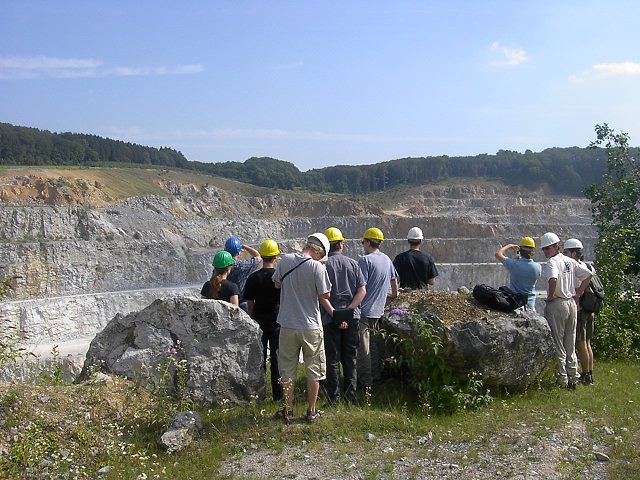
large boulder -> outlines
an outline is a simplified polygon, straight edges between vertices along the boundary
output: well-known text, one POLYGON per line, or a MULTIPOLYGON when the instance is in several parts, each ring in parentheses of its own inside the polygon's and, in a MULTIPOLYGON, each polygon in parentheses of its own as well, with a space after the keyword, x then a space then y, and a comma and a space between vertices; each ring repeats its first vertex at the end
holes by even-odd
POLYGON ((556 360, 555 350, 550 330, 545 318, 531 311, 505 313, 487 309, 477 304, 471 296, 443 292, 431 292, 419 302, 401 304, 389 310, 381 322, 381 328, 404 338, 417 335, 416 318, 428 323, 441 340, 446 364, 452 369, 455 376, 464 381, 473 372, 481 373, 484 385, 493 389, 504 389, 514 392, 521 391, 537 379, 544 370, 556 360))
POLYGON ((150 388, 161 388, 173 393, 180 392, 199 403, 220 403, 226 401, 241 403, 265 397, 266 385, 265 373, 262 367, 262 350, 258 325, 243 311, 227 302, 190 298, 160 298, 143 310, 125 315, 116 315, 90 344, 79 380, 87 379, 92 370, 97 369, 126 377, 150 388))

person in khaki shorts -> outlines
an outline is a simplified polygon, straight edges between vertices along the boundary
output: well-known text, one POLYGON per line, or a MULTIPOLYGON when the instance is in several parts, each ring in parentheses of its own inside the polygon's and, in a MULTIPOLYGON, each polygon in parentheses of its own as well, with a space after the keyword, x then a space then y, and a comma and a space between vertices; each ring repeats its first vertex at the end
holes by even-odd
POLYGON ((313 423, 319 415, 316 405, 320 382, 326 378, 326 360, 324 346, 323 328, 320 311, 320 304, 325 308, 332 308, 328 305, 331 285, 325 266, 320 261, 329 253, 329 241, 323 233, 315 233, 309 236, 302 252, 283 256, 277 266, 272 278, 276 287, 281 289, 281 298, 277 321, 280 326, 279 347, 279 365, 287 404, 280 412, 287 423, 293 419, 293 388, 296 377, 300 351, 302 351, 307 377, 307 388, 308 405, 306 420, 313 423))

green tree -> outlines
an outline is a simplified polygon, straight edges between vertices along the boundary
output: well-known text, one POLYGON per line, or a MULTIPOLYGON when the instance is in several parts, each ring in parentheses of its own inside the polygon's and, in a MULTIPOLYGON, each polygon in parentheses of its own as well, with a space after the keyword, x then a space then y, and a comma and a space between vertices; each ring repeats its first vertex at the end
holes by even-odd
POLYGON ((617 133, 606 124, 595 126, 597 139, 589 145, 592 149, 604 145, 607 154, 606 171, 600 184, 593 184, 586 189, 586 196, 591 200, 593 220, 599 232, 599 241, 596 247, 596 260, 598 271, 605 288, 605 305, 598 319, 598 334, 593 341, 599 353, 611 357, 625 357, 640 358, 640 299, 638 299, 640 266, 640 165, 630 149, 628 133, 617 133))

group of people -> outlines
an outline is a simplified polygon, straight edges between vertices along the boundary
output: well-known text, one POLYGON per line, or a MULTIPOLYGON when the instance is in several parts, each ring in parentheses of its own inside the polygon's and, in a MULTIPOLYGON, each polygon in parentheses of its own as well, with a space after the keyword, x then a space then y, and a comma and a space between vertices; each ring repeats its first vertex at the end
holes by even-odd
POLYGON ((271 362, 270 370, 273 399, 285 403, 280 413, 287 423, 293 418, 293 390, 301 351, 306 370, 308 407, 305 418, 311 423, 318 417, 317 400, 321 384, 330 405, 340 401, 355 402, 357 388, 368 389, 373 384, 371 335, 383 313, 388 297, 396 297, 400 288, 410 289, 423 288, 433 285, 438 274, 437 269, 431 257, 419 250, 424 236, 419 228, 413 226, 408 233, 409 250, 396 256, 393 261, 379 249, 385 237, 380 229, 373 227, 366 230, 361 239, 364 254, 357 261, 343 254, 346 239, 337 227, 330 227, 323 233, 314 233, 307 238, 302 252, 280 255, 278 244, 269 238, 256 250, 243 244, 234 236, 225 242, 225 249, 215 254, 212 262, 214 269, 211 279, 202 286, 202 297, 223 300, 244 308, 261 327, 265 369, 268 349, 271 362), (238 255, 244 250, 251 256, 242 261, 238 255), (262 269, 252 272, 260 261, 259 256, 262 260, 262 269), (339 381, 341 365, 343 381, 339 381))
MULTIPOLYGON (((407 235, 409 249, 397 255, 393 261, 380 249, 385 237, 379 228, 373 227, 366 230, 360 239, 364 253, 357 261, 344 255, 345 238, 338 228, 330 227, 323 233, 313 233, 307 239, 301 252, 282 255, 276 241, 266 239, 257 250, 230 236, 225 243, 225 248, 214 255, 212 278, 203 285, 201 295, 206 298, 223 300, 243 308, 262 329, 263 366, 266 370, 267 351, 270 352, 272 398, 284 404, 280 414, 288 423, 293 417, 293 389, 301 353, 306 370, 308 407, 305 418, 312 423, 318 416, 317 401, 321 383, 328 402, 334 404, 340 401, 355 403, 357 389, 368 389, 373 385, 371 335, 383 314, 388 297, 397 297, 399 289, 422 289, 434 285, 438 272, 433 259, 420 250, 424 237, 420 228, 412 226, 407 235), (246 259, 239 259, 242 251, 250 256, 246 259)), ((540 237, 540 246, 547 260, 546 269, 547 290, 544 313, 551 330, 558 358, 558 376, 561 383, 573 390, 578 382, 593 383, 593 354, 590 342, 593 332, 593 315, 581 310, 579 300, 589 284, 594 271, 584 263, 582 243, 576 239, 566 240, 563 250, 557 234, 549 232, 540 237), (578 377, 576 347, 580 358, 582 374, 578 377)), ((532 237, 526 236, 519 243, 501 246, 494 255, 510 272, 510 288, 528 297, 527 308, 535 310, 535 283, 542 274, 542 266, 532 259, 536 244, 532 237), (515 259, 506 255, 509 250, 515 251, 515 259)))
MULTIPOLYGON (((594 329, 594 313, 588 312, 581 308, 580 299, 588 287, 595 270, 584 262, 583 244, 580 240, 572 238, 565 241, 562 250, 560 238, 553 231, 540 236, 540 247, 547 259, 546 268, 546 292, 544 314, 551 331, 558 359, 557 375, 559 383, 571 389, 575 389, 578 382, 585 384, 593 384, 593 352, 591 346, 591 340, 594 329), (578 377, 578 356, 582 373, 578 377)), ((500 247, 494 255, 510 272, 510 286, 513 290, 528 297, 527 307, 535 311, 535 283, 542 274, 542 266, 532 259, 535 243, 532 237, 526 236, 517 244, 510 244, 500 247), (510 258, 506 254, 510 249, 516 252, 515 258, 510 258)))

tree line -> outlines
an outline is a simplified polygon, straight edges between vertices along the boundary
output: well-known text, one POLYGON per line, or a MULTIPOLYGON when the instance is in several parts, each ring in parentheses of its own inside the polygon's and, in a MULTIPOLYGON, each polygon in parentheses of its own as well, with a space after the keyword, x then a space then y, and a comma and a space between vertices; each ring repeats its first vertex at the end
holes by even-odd
MULTIPOLYGON (((0 123, 0 165, 96 165, 108 163, 163 166, 193 170, 229 178, 267 188, 300 189, 322 192, 351 193, 355 194, 382 191, 396 186, 428 184, 456 178, 485 178, 498 179, 510 185, 533 188, 547 184, 554 193, 580 195, 588 185, 601 183, 606 167, 606 150, 574 147, 566 148, 550 148, 540 152, 499 150, 496 154, 481 154, 474 156, 437 156, 397 159, 371 165, 339 165, 301 172, 293 163, 267 157, 254 157, 242 162, 207 163, 187 160, 181 152, 167 147, 154 148, 92 135, 76 133, 54 133, 33 128, 0 123)), ((636 147, 631 153, 638 155, 636 147)))

